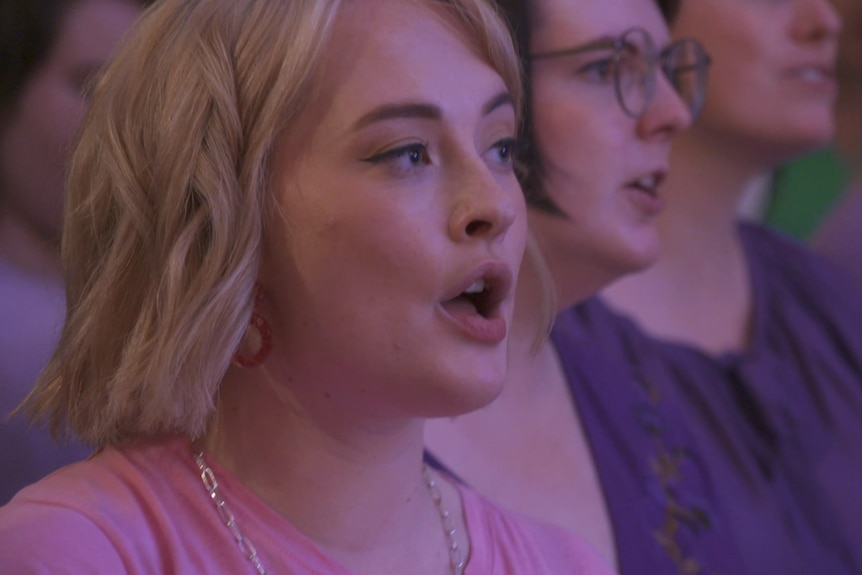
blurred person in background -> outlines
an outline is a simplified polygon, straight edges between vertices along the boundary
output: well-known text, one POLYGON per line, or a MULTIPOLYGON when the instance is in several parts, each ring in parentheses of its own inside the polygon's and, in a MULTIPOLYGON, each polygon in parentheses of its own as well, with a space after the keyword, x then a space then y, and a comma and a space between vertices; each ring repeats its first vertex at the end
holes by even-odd
POLYGON ((74 135, 86 109, 90 87, 121 37, 139 14, 143 0, 0 0, 0 189, 0 503, 7 502, 18 489, 62 465, 85 456, 89 452, 81 445, 56 446, 44 429, 32 428, 20 417, 10 419, 10 413, 29 392, 55 347, 65 310, 59 248, 65 169, 74 135))
MULTIPOLYGON (((821 225, 826 229, 824 238, 816 240, 827 255, 834 252, 842 262, 845 248, 841 246, 845 225, 858 228, 861 224, 852 224, 846 213, 846 207, 858 204, 859 200, 848 199, 847 206, 842 205, 843 197, 861 186, 862 164, 862 3, 858 0, 834 0, 833 3, 843 19, 836 70, 839 92, 835 107, 836 126, 834 139, 827 147, 792 161, 776 170, 768 196, 768 206, 765 216, 768 224, 801 239, 811 239, 821 225)), ((855 232, 858 246, 859 232, 855 232)))
POLYGON ((834 106, 838 93, 834 70, 842 21, 830 0, 685 0, 671 30, 674 37, 698 37, 713 58, 705 105, 699 120, 673 143, 670 175, 661 190, 667 205, 658 225, 663 253, 655 266, 617 282, 580 310, 591 337, 626 360, 633 375, 648 383, 658 401, 680 404, 690 420, 694 449, 674 456, 697 465, 723 459, 724 465, 711 465, 725 525, 734 534, 748 573, 807 573, 854 574, 862 572, 862 498, 859 491, 862 463, 862 295, 838 268, 792 240, 766 227, 738 221, 737 204, 752 181, 794 157, 829 144, 835 136, 834 106))
POLYGON ((812 248, 842 267, 853 279, 856 283, 857 287, 862 286, 862 181, 857 181, 841 201, 824 223, 817 231, 811 240, 812 248))
POLYGON ((848 169, 849 182, 845 195, 819 227, 811 240, 814 249, 839 264, 854 277, 858 284, 862 286, 862 3, 857 0, 835 0, 835 4, 844 19, 844 27, 840 42, 838 65, 840 91, 836 114, 838 121, 835 146, 848 169))

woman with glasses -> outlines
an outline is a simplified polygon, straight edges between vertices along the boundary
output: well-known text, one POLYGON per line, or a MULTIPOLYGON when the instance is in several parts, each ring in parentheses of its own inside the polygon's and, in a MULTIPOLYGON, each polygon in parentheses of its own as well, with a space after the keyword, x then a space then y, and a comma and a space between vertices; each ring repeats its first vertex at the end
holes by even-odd
POLYGON ((535 241, 521 270, 509 357, 509 376, 500 398, 481 411, 453 419, 433 421, 426 434, 430 458, 499 503, 581 533, 623 574, 710 573, 742 573, 731 535, 719 517, 706 513, 715 498, 707 470, 687 468, 679 480, 674 457, 687 438, 685 414, 669 413, 662 438, 651 433, 653 396, 613 356, 589 344, 565 321, 555 329, 552 341, 545 341, 546 318, 581 301, 621 275, 648 267, 658 255, 657 221, 665 205, 660 189, 667 174, 671 141, 690 124, 702 104, 710 58, 693 39, 671 40, 665 19, 675 10, 674 3, 649 0, 502 0, 497 3, 515 26, 529 83, 522 182, 528 197, 528 216, 535 241), (543 310, 548 290, 556 293, 556 302, 543 310))
POLYGON ((860 291, 839 271, 794 242, 767 229, 737 221, 737 203, 751 181, 797 155, 828 143, 834 134, 832 107, 836 99, 835 58, 841 23, 830 0, 685 0, 671 28, 674 37, 699 37, 713 59, 706 103, 697 124, 674 143, 670 174, 661 191, 668 202, 657 227, 663 253, 656 266, 611 286, 603 296, 578 310, 584 335, 617 354, 651 391, 658 406, 678 406, 688 416, 693 440, 677 459, 710 469, 725 523, 734 533, 748 573, 826 573, 838 575, 862 572, 862 310, 860 291))

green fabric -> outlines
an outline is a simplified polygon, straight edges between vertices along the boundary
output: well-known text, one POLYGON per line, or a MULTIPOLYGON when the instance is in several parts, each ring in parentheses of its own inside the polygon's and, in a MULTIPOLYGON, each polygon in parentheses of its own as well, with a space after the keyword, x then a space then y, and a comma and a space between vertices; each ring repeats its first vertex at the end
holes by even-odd
POLYGON ((843 192, 847 184, 848 174, 846 168, 832 149, 825 149, 797 160, 779 169, 774 177, 770 201, 766 216, 767 224, 801 239, 806 239, 816 228, 822 218, 836 202, 843 192))

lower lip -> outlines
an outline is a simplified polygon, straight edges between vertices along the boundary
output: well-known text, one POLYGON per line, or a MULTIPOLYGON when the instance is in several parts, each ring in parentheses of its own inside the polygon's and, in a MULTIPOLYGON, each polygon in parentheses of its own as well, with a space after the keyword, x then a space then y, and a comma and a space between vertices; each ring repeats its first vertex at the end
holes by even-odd
POLYGON ((662 212, 665 206, 665 201, 661 196, 652 194, 636 187, 630 186, 625 188, 628 193, 628 198, 640 211, 649 216, 656 216, 662 212))
POLYGON ((807 91, 812 92, 830 97, 837 95, 838 87, 837 82, 833 77, 824 75, 822 76, 807 76, 797 73, 792 73, 788 76, 792 80, 799 86, 807 91))
POLYGON ((477 313, 454 307, 447 308, 446 304, 442 304, 441 309, 444 316, 463 334, 475 341, 486 344, 500 344, 505 340, 507 333, 507 324, 505 319, 501 317, 495 317, 487 318, 477 313))

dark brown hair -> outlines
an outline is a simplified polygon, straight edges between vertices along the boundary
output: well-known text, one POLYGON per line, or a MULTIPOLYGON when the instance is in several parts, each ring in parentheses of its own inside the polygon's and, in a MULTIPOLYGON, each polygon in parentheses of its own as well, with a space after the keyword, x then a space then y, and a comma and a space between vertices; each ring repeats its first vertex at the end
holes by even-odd
MULTIPOLYGON (((521 138, 522 143, 518 160, 518 174, 528 203, 534 206, 552 213, 563 214, 545 193, 542 184, 542 168, 534 144, 535 140, 532 116, 532 100, 530 90, 526 89, 524 93, 524 105, 521 138)), ((525 85, 529 86, 531 79, 531 67, 528 55, 531 51, 530 42, 531 18, 535 16, 534 8, 530 4, 536 0, 495 0, 496 6, 512 30, 521 63, 525 85)), ((667 23, 671 24, 676 17, 682 0, 655 0, 667 23)))

